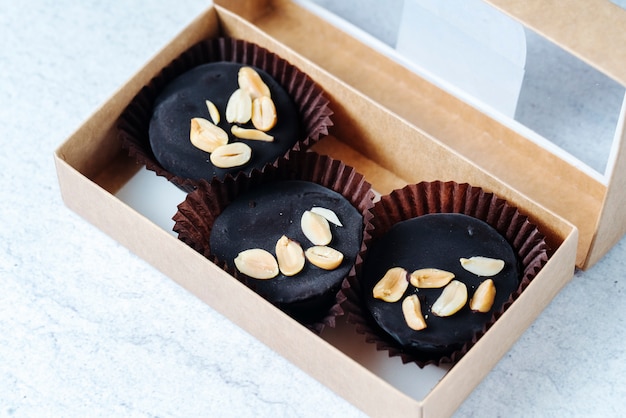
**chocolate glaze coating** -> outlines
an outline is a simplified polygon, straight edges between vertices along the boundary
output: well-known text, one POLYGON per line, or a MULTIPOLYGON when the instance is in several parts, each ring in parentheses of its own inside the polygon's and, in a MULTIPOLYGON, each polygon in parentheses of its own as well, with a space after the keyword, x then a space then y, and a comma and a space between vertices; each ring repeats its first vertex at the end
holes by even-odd
POLYGON ((333 237, 329 246, 336 249, 344 254, 343 262, 337 269, 330 271, 323 270, 306 261, 304 269, 295 276, 288 277, 280 274, 275 278, 267 280, 248 279, 251 287, 264 297, 300 319, 312 319, 325 311, 335 303, 335 297, 343 281, 354 264, 361 246, 363 223, 361 214, 353 207, 349 201, 338 193, 315 183, 295 180, 273 182, 257 188, 239 197, 218 216, 213 226, 210 237, 211 253, 234 269, 234 259, 241 251, 252 248, 262 248, 275 255, 275 245, 279 238, 284 235, 299 242, 304 250, 312 246, 301 230, 300 221, 303 212, 317 206, 333 210, 344 226, 330 225, 333 237))
MULTIPOLYGON (((234 137, 230 131, 231 125, 226 121, 225 114, 226 105, 231 94, 238 88, 237 75, 242 64, 230 62, 217 62, 200 65, 181 75, 166 86, 156 99, 149 129, 150 145, 157 161, 167 170, 181 177, 195 180, 204 179, 210 180, 214 177, 222 179, 229 173, 234 175, 240 171, 248 173, 254 168, 260 168, 286 153, 301 137, 302 133, 299 114, 293 101, 284 89, 270 76, 262 70, 255 68, 269 88, 277 111, 277 125, 268 132, 275 137, 274 142, 244 140, 234 137), (221 116, 219 126, 229 134, 229 142, 246 142, 252 149, 252 158, 245 166, 223 169, 215 167, 209 160, 210 154, 193 146, 189 140, 191 118, 201 117, 211 120, 205 102, 210 99, 219 109, 221 116)), ((244 127, 252 127, 251 122, 244 127)))
POLYGON ((363 265, 363 287, 365 303, 376 323, 407 352, 418 355, 447 355, 459 349, 484 327, 494 312, 499 311, 519 285, 520 269, 516 255, 509 243, 493 228, 483 221, 461 214, 429 214, 401 222, 395 225, 382 237, 371 245, 363 265), (399 302, 391 303, 373 298, 372 289, 390 267, 404 267, 408 273, 421 268, 437 268, 455 273, 455 279, 465 283, 468 290, 468 304, 451 317, 438 317, 430 313, 432 305, 444 289, 417 289, 410 284, 399 302), (505 269, 492 278, 496 287, 496 297, 492 309, 486 313, 472 312, 469 307, 469 301, 478 285, 487 278, 477 276, 463 269, 459 261, 460 257, 469 258, 473 256, 483 256, 505 260, 505 269), (426 318, 427 328, 420 331, 414 331, 407 326, 402 313, 401 305, 403 298, 416 293, 421 301, 422 312, 426 318))

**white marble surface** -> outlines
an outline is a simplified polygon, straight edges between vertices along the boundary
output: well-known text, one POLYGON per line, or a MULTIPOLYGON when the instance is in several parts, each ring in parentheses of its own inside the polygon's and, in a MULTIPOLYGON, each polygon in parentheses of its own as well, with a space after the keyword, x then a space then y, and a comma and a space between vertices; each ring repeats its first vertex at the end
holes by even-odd
MULTIPOLYGON (((0 133, 4 150, 0 155, 0 215, 4 224, 0 236, 0 416, 30 417, 118 416, 151 417, 228 416, 362 416, 361 412, 206 306, 65 207, 60 197, 52 159, 53 150, 173 35, 208 5, 202 0, 119 1, 37 0, 18 2, 0 2, 0 133)), ((457 411, 457 416, 621 416, 626 405, 626 345, 626 282, 626 238, 599 263, 587 272, 579 272, 457 411)))

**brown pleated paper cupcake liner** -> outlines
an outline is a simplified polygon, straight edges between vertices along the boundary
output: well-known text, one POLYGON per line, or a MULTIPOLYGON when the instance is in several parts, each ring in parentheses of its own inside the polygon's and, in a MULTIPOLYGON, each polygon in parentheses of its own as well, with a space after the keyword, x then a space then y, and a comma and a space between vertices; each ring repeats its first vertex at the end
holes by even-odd
POLYGON ((325 327, 334 327, 336 317, 344 314, 340 304, 346 299, 342 291, 348 288, 348 282, 354 280, 356 269, 362 262, 365 249, 365 242, 369 236, 369 221, 374 195, 368 182, 351 167, 338 160, 309 151, 294 151, 286 158, 279 159, 276 164, 267 166, 261 170, 253 170, 250 176, 242 174, 228 178, 224 181, 199 181, 196 190, 188 194, 184 202, 180 204, 173 218, 175 222, 174 231, 178 233, 178 238, 250 288, 255 290, 255 280, 248 278, 222 260, 218 259, 211 251, 209 238, 215 221, 225 208, 240 195, 264 184, 282 180, 299 180, 313 182, 339 193, 351 203, 363 217, 363 239, 355 262, 337 292, 333 306, 325 313, 311 323, 300 322, 315 333, 321 333, 325 327))
POLYGON ((504 304, 501 310, 494 313, 481 331, 477 333, 461 348, 448 355, 436 357, 426 354, 422 356, 408 353, 381 330, 372 318, 364 304, 362 296, 363 289, 358 279, 361 273, 361 264, 357 268, 357 274, 351 277, 344 292, 346 299, 342 305, 347 314, 347 321, 355 325, 357 333, 364 335, 366 342, 376 344, 378 351, 388 351, 390 357, 400 356, 403 363, 414 363, 421 367, 430 364, 437 365, 455 363, 463 357, 468 351, 522 293, 548 260, 550 251, 541 232, 516 208, 494 194, 468 184, 436 181, 409 185, 382 197, 372 209, 371 222, 373 226, 370 245, 385 234, 394 225, 399 222, 432 213, 458 213, 467 215, 484 221, 495 229, 509 242, 517 256, 522 268, 519 287, 504 304))
POLYGON ((277 55, 255 44, 242 40, 222 37, 203 41, 191 47, 168 65, 145 86, 139 92, 127 107, 121 116, 118 125, 118 135, 124 148, 137 162, 158 175, 166 178, 180 188, 188 192, 194 190, 199 181, 180 177, 168 171, 159 164, 151 149, 148 132, 155 100, 161 91, 178 76, 195 67, 205 63, 225 61, 254 66, 265 71, 271 76, 285 89, 296 105, 300 115, 304 133, 290 150, 306 149, 328 133, 328 128, 333 124, 330 117, 333 113, 329 106, 329 102, 321 88, 306 74, 277 55))

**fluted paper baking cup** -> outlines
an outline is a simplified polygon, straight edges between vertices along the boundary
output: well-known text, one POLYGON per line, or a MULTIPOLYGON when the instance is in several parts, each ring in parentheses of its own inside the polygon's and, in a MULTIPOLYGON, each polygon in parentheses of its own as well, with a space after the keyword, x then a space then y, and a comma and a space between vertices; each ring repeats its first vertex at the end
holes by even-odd
MULTIPOLYGON (((373 193, 370 185, 363 176, 342 162, 313 152, 295 151, 286 158, 281 158, 276 164, 267 166, 262 170, 254 170, 249 177, 243 174, 228 178, 224 181, 199 182, 196 190, 188 194, 184 202, 180 204, 173 218, 175 222, 174 230, 180 239, 231 275, 257 292, 315 332, 319 333, 327 326, 334 327, 336 316, 344 314, 339 304, 345 299, 342 289, 347 288, 348 278, 355 276, 356 266, 361 264, 366 241, 369 236, 368 220, 371 215, 370 210, 373 206, 373 193), (292 181, 298 181, 314 183, 341 195, 340 200, 353 207, 349 211, 361 216, 346 220, 351 224, 336 227, 330 246, 342 245, 341 240, 353 239, 353 244, 349 247, 358 251, 345 257, 341 275, 331 280, 332 285, 322 290, 322 295, 284 302, 273 300, 267 293, 270 286, 279 285, 289 280, 306 280, 301 276, 288 277, 280 275, 275 279, 264 281, 248 277, 237 270, 232 260, 220 259, 211 248, 211 235, 219 216, 240 197, 247 197, 267 187, 292 181), (284 280, 274 282, 270 285, 271 280, 284 280)), ((305 210, 299 202, 291 200, 288 205, 279 205, 280 209, 290 207, 279 215, 289 225, 296 224, 299 232, 300 211, 305 210)), ((279 236, 285 232, 273 224, 270 232, 254 239, 263 243, 271 253, 275 240, 264 236, 275 235, 279 236)), ((307 280, 311 283, 322 282, 328 273, 315 267, 307 266, 307 280)), ((289 237, 299 239, 303 249, 312 246, 305 238, 289 237)), ((257 201, 246 200, 244 205, 257 208, 257 201)), ((235 222, 237 229, 243 229, 239 222, 235 222)), ((274 214, 280 212, 271 208, 274 214)))
POLYGON ((348 315, 348 321, 356 325, 357 332, 364 335, 367 342, 376 344, 377 350, 387 350, 390 356, 400 356, 404 363, 412 362, 422 367, 428 364, 455 363, 468 351, 522 293, 549 259, 549 249, 542 233, 516 208, 494 194, 485 191, 481 188, 459 183, 435 181, 409 185, 382 197, 371 210, 371 222, 373 226, 369 248, 385 235, 393 226, 400 222, 433 213, 457 213, 467 215, 485 222, 495 229, 510 244, 518 259, 521 272, 518 289, 513 292, 501 308, 493 312, 484 327, 459 349, 443 356, 434 356, 430 353, 409 353, 377 325, 365 305, 362 286, 359 280, 362 276, 362 263, 357 269, 357 274, 350 277, 349 287, 344 291, 346 298, 342 306, 348 315))
MULTIPOLYGON (((196 186, 199 179, 185 178, 166 170, 157 160, 150 144, 149 129, 157 96, 177 77, 203 64, 218 62, 229 62, 253 66, 264 71, 276 81, 287 93, 293 101, 301 118, 300 137, 294 139, 290 150, 306 149, 328 133, 328 128, 332 125, 331 116, 333 112, 323 91, 309 76, 277 55, 257 45, 247 41, 229 38, 217 38, 203 41, 191 47, 167 66, 144 87, 138 93, 124 111, 118 123, 118 132, 122 145, 137 162, 158 175, 166 178, 185 191, 192 191, 196 186)), ((249 174, 254 167, 248 165, 219 175, 223 178, 236 175, 240 170, 249 174)), ((255 168, 259 168, 266 161, 258 161, 255 168)), ((277 158, 273 158, 268 164, 275 162, 277 158)), ((197 158, 209 159, 208 155, 197 158)))

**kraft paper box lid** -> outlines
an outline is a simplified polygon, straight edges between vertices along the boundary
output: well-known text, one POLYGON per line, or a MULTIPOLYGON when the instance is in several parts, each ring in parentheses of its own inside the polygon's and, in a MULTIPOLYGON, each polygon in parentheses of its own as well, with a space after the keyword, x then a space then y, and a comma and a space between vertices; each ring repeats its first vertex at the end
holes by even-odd
MULTIPOLYGON (((240 9, 235 12, 218 5, 201 14, 123 86, 55 152, 55 161, 63 198, 69 207, 271 348, 340 395, 374 416, 449 416, 573 276, 578 231, 575 226, 526 195, 508 185, 436 138, 402 119, 332 73, 321 68, 286 42, 301 43, 303 51, 324 58, 330 44, 339 44, 341 53, 326 60, 352 83, 365 86, 377 80, 374 76, 381 65, 390 72, 381 75, 383 82, 394 87, 381 93, 388 104, 394 96, 384 97, 386 93, 397 93, 396 82, 410 87, 419 81, 434 100, 442 97, 458 107, 456 101, 404 69, 326 24, 290 1, 228 1, 229 8, 240 9), (189 46, 203 39, 221 35, 252 40, 300 66, 333 96, 337 128, 332 136, 320 141, 321 151, 327 150, 349 163, 355 160, 365 176, 372 179, 381 193, 420 180, 455 178, 490 190, 524 210, 541 229, 555 253, 530 285, 467 354, 449 370, 436 370, 437 377, 415 385, 415 370, 410 370, 412 387, 427 391, 416 399, 390 384, 334 343, 320 339, 195 251, 115 195, 140 169, 121 149, 116 137, 116 124, 123 109, 148 80, 189 46), (363 53, 372 58, 361 66, 356 64, 363 53), (387 132, 397 137, 392 146, 388 143, 387 132), (314 39, 318 47, 303 47, 314 39), (418 149, 420 165, 413 164, 418 149), (316 27, 315 35, 306 32, 316 27)), ((468 107, 473 118, 481 115, 468 107)), ((440 109, 433 107, 435 117, 440 109)))
MULTIPOLYGON (((347 33, 337 34, 333 30, 332 48, 321 48, 309 42, 311 31, 324 33, 333 25, 323 18, 301 13, 299 6, 283 0, 268 1, 227 1, 217 0, 218 4, 241 16, 286 45, 428 134, 433 136, 512 187, 576 225, 580 232, 576 266, 585 269, 597 262, 626 232, 626 216, 619 211, 626 200, 626 155, 623 122, 626 105, 622 109, 606 172, 601 178, 592 175, 478 109, 433 85, 393 59, 376 52, 347 33), (377 59, 364 61, 361 57, 373 55, 377 59)), ((599 0, 573 2, 511 1, 492 0, 487 2, 498 8, 622 85, 626 84, 626 12, 610 2, 599 0)), ((405 167, 402 178, 409 180, 420 174, 405 167)), ((380 165, 398 170, 381 156, 380 165)), ((336 132, 344 137, 349 134, 336 127, 336 132)), ((439 180, 424 173, 423 180, 439 180)))

